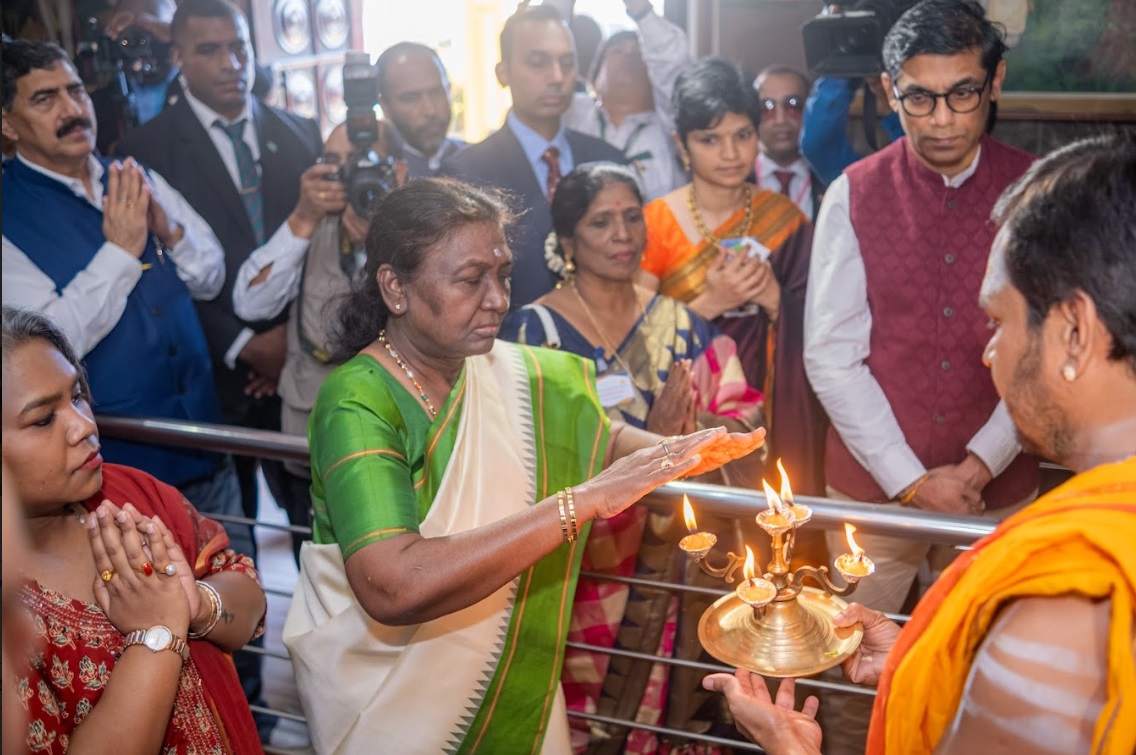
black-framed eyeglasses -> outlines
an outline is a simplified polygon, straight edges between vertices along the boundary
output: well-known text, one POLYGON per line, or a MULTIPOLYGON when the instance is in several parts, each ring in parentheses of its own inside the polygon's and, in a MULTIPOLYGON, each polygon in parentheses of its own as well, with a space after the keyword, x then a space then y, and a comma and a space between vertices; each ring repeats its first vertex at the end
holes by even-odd
POLYGON ((931 115, 937 106, 937 100, 942 98, 950 110, 958 114, 970 113, 978 108, 982 99, 982 95, 990 81, 988 76, 980 86, 961 86, 944 93, 936 93, 920 89, 903 94, 893 85, 893 90, 903 109, 911 117, 925 117, 931 115))
POLYGON ((804 98, 795 95, 791 95, 781 98, 780 100, 773 98, 762 98, 760 101, 761 110, 763 114, 771 114, 780 107, 787 116, 792 116, 799 117, 803 113, 804 103, 804 98))

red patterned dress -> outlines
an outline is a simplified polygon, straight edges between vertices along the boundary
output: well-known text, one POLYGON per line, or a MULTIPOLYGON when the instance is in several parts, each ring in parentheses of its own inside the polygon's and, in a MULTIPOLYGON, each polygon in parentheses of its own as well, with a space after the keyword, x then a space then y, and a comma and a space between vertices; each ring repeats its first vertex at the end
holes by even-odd
MULTIPOLYGON (((16 693, 28 715, 27 746, 32 753, 67 753, 71 733, 96 707, 126 640, 97 605, 73 599, 29 581, 21 587, 19 598, 31 615, 33 646, 28 665, 16 671, 16 693)), ((161 751, 162 755, 197 755, 262 753, 262 747, 230 655, 206 640, 189 640, 190 658, 183 668, 172 713, 161 751)), ((120 506, 130 501, 143 515, 160 517, 179 543, 198 579, 223 571, 236 571, 258 580, 253 560, 228 549, 228 538, 220 524, 203 518, 176 490, 133 468, 106 464, 102 489, 84 504, 92 512, 104 498, 120 506)), ((263 633, 263 617, 257 635, 263 633)))

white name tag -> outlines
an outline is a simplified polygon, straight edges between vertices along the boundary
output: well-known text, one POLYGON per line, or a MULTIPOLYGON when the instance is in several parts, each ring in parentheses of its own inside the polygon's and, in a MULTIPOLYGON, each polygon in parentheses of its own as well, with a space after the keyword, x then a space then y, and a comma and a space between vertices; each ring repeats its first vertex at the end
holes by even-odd
POLYGON ((752 237, 746 236, 730 239, 726 239, 721 242, 722 248, 739 253, 744 253, 748 257, 752 258, 756 257, 762 262, 766 262, 770 257, 772 253, 770 249, 762 244, 752 237))
POLYGON ((625 373, 611 373, 597 378, 597 391, 601 404, 605 408, 616 406, 634 398, 635 394, 634 386, 629 376, 625 373))

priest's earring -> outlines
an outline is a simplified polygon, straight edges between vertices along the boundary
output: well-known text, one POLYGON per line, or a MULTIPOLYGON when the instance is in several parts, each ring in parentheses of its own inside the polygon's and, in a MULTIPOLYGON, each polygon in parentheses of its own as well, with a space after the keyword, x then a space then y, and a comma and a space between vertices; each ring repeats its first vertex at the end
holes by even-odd
POLYGON ((1062 369, 1062 376, 1066 382, 1073 382, 1076 380, 1077 376, 1075 368, 1071 363, 1066 363, 1062 369))

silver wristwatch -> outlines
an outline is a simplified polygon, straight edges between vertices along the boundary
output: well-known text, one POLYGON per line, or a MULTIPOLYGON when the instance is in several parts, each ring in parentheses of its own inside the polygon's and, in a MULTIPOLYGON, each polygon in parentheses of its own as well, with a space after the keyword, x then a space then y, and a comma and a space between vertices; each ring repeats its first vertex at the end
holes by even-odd
POLYGON ((158 625, 147 629, 140 629, 132 631, 125 636, 124 649, 133 645, 143 645, 153 652, 158 652, 164 650, 171 650, 179 654, 184 662, 189 660, 189 648, 185 640, 174 635, 168 627, 162 625, 158 625))

